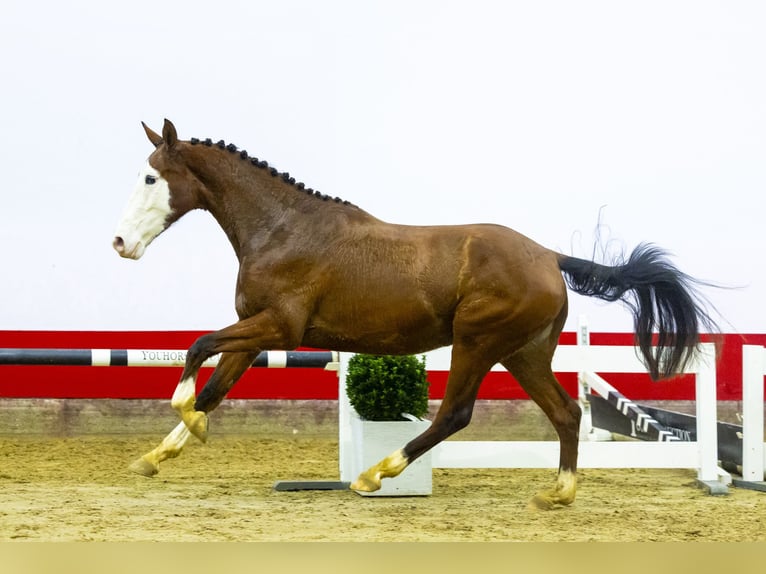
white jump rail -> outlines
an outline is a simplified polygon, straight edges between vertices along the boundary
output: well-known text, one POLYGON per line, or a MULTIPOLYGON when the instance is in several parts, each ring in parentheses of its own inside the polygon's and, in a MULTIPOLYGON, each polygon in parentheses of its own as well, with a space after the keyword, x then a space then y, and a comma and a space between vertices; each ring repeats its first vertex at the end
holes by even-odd
MULTIPOLYGON (((580 441, 578 463, 579 468, 681 468, 696 469, 698 482, 714 494, 726 493, 732 477, 717 465, 717 431, 715 351, 713 344, 702 344, 684 372, 695 375, 696 387, 696 412, 698 424, 697 442, 648 442, 636 441, 598 442, 580 441)), ((559 441, 470 441, 446 440, 432 449, 433 468, 559 468, 559 441)), ((562 345, 557 348, 552 363, 554 372, 572 372, 584 374, 592 383, 601 379, 596 373, 646 373, 646 368, 640 360, 635 347, 613 346, 562 345)), ((350 430, 350 417, 351 407, 345 392, 345 373, 341 366, 339 381, 339 453, 341 481, 353 480, 350 469, 352 448, 350 430)), ((427 354, 427 363, 434 358, 440 367, 449 364, 449 347, 427 354)), ((341 365, 347 363, 342 356, 341 365)))
POLYGON ((743 381, 742 395, 743 453, 742 480, 735 480, 735 485, 747 487, 755 485, 764 481, 764 468, 766 468, 766 446, 764 442, 764 376, 766 376, 766 347, 752 345, 743 345, 742 351, 743 381))

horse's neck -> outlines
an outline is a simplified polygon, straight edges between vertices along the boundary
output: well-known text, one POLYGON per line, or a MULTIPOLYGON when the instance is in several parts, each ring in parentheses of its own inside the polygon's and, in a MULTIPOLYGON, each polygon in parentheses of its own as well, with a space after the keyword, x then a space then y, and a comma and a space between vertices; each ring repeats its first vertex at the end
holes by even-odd
POLYGON ((244 186, 240 181, 219 181, 207 201, 207 207, 210 212, 227 236, 238 258, 247 253, 249 245, 257 246, 268 242, 268 237, 274 228, 277 210, 272 197, 263 197, 257 186, 244 186))
POLYGON ((338 231, 338 227, 335 223, 339 209, 358 211, 354 217, 374 219, 364 212, 353 207, 335 206, 310 196, 264 171, 258 171, 254 168, 253 173, 242 176, 217 177, 211 185, 211 197, 207 199, 208 209, 226 234, 239 259, 270 249, 275 244, 283 244, 286 234, 295 235, 303 246, 307 242, 317 245, 327 244, 338 231))

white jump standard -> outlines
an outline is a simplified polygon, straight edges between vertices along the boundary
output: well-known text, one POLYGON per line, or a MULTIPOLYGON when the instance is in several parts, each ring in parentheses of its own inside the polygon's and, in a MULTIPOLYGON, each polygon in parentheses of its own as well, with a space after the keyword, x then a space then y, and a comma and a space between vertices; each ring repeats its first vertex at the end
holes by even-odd
POLYGON ((762 491, 766 491, 766 483, 764 479, 764 470, 766 466, 766 444, 764 444, 764 376, 766 376, 766 348, 752 345, 743 345, 743 445, 743 454, 742 479, 734 479, 735 486, 762 491))

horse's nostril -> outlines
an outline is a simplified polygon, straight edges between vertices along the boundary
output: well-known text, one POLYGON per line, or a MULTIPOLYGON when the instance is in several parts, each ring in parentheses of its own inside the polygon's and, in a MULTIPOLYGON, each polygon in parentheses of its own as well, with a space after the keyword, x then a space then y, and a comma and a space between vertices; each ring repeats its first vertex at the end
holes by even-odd
POLYGON ((124 250, 124 241, 122 237, 116 236, 113 241, 113 246, 115 250, 119 253, 122 253, 124 250))

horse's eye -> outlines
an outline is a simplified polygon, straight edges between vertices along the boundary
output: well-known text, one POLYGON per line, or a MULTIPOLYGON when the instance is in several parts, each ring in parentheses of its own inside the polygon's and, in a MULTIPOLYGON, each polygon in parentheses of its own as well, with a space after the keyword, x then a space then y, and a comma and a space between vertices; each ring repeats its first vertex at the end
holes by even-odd
POLYGON ((157 178, 154 176, 150 175, 146 175, 145 179, 145 183, 149 185, 156 183, 157 178))

